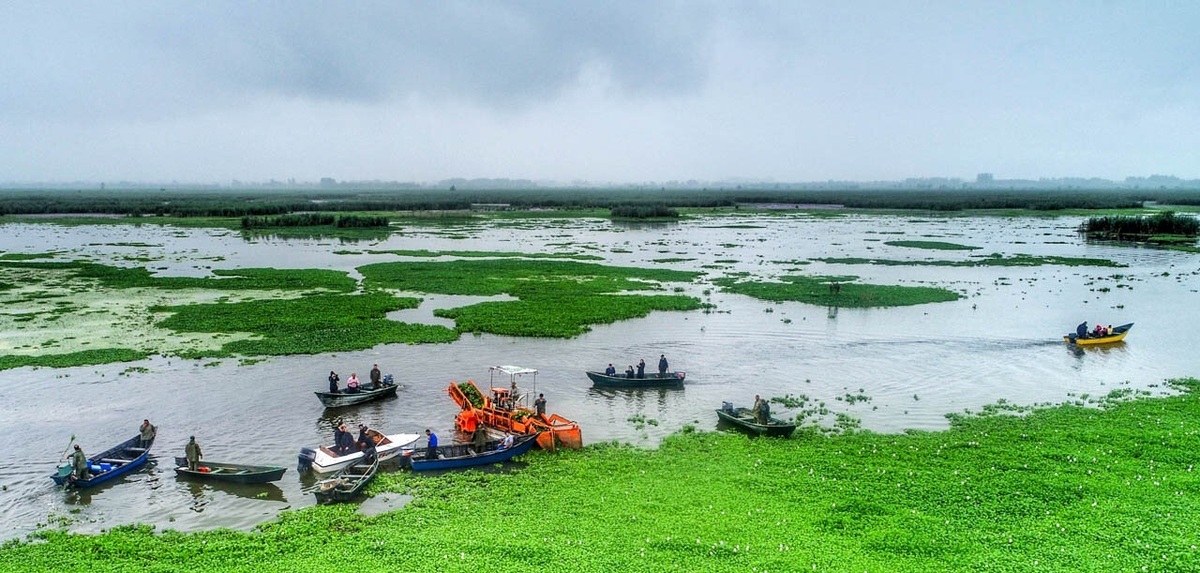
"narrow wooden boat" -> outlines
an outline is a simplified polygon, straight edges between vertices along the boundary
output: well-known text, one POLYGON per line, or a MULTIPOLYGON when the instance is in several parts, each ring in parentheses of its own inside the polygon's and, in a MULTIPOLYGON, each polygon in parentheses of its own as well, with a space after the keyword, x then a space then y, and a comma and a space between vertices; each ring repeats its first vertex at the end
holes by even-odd
POLYGON ((367 456, 344 468, 330 478, 319 482, 314 491, 317 502, 321 504, 353 501, 377 474, 380 462, 378 456, 367 456))
POLYGON ((1108 335, 1097 337, 1093 337, 1079 338, 1076 333, 1069 333, 1063 337, 1064 342, 1083 346, 1105 344, 1118 342, 1124 339, 1128 332, 1132 327, 1134 323, 1130 323, 1114 327, 1112 333, 1108 335))
POLYGON ((203 460, 199 462, 196 470, 189 470, 186 457, 177 457, 175 459, 177 476, 192 477, 210 480, 246 484, 264 483, 279 480, 286 471, 286 467, 276 466, 265 466, 207 461, 203 460))
POLYGON ((369 384, 365 385, 356 392, 348 392, 344 390, 334 393, 318 391, 314 393, 326 408, 342 407, 376 400, 395 395, 398 388, 397 384, 384 382, 379 389, 371 390, 369 384))
MULTIPOLYGON (((92 487, 129 473, 145 464, 149 453, 149 447, 144 448, 140 447, 141 442, 139 434, 99 454, 88 459, 89 470, 89 477, 81 479, 74 478, 70 462, 60 465, 57 472, 50 477, 59 485, 68 485, 80 488, 92 487)), ((154 443, 151 439, 150 447, 154 443)))
POLYGON ((491 367, 492 372, 506 373, 513 377, 510 387, 490 387, 491 396, 484 395, 472 381, 457 384, 451 381, 447 392, 462 410, 456 417, 455 426, 459 430, 470 435, 480 423, 499 432, 523 435, 537 435, 537 445, 543 449, 552 450, 559 446, 575 449, 583 448, 582 433, 577 423, 557 414, 539 414, 524 403, 532 393, 521 393, 516 387, 515 376, 531 373, 536 374, 537 370, 510 366, 491 367))
POLYGON ((796 424, 787 422, 774 418, 769 418, 768 424, 759 424, 754 414, 749 408, 739 407, 735 408, 729 403, 725 403, 724 407, 716 410, 720 419, 735 425, 741 429, 759 435, 782 437, 789 437, 796 428, 796 424))
POLYGON ((516 436, 511 447, 501 449, 502 440, 493 440, 488 442, 478 451, 472 444, 456 444, 436 447, 436 459, 428 459, 426 450, 420 449, 405 453, 402 464, 410 467, 414 471, 439 470, 470 467, 502 462, 527 453, 536 444, 537 434, 516 436))
MULTIPOLYGON (((330 446, 319 446, 315 448, 302 448, 298 457, 298 471, 303 472, 312 470, 317 473, 330 473, 345 468, 363 457, 363 452, 357 451, 342 455, 338 455, 330 446)), ((375 443, 378 458, 382 461, 386 461, 400 454, 403 449, 409 448, 422 436, 418 434, 401 434, 385 435, 373 429, 368 429, 368 434, 375 443)))
POLYGON ((673 387, 679 387, 683 385, 686 374, 681 371, 669 372, 662 374, 657 372, 646 373, 644 378, 630 378, 624 375, 608 375, 602 372, 592 371, 586 371, 586 375, 591 379, 594 387, 611 388, 673 387))

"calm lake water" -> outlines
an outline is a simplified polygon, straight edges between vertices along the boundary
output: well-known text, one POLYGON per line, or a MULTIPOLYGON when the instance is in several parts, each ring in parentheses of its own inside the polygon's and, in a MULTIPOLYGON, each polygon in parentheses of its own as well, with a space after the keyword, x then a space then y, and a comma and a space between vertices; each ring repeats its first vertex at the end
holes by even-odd
MULTIPOLYGON (((1005 400, 1017 404, 1058 403, 1126 388, 1162 392, 1164 379, 1200 375, 1200 357, 1186 333, 1196 330, 1200 255, 1086 243, 1074 232, 1080 218, 916 218, 871 216, 827 217, 749 215, 698 219, 675 224, 629 225, 601 221, 509 221, 449 227, 407 229, 385 240, 350 243, 336 240, 244 238, 236 232, 125 225, 65 227, 18 223, 0 224, 0 251, 10 253, 61 252, 61 258, 147 266, 164 275, 204 275, 212 269, 258 267, 343 269, 402 258, 364 251, 398 249, 566 252, 601 255, 609 265, 704 270, 709 278, 742 271, 765 278, 790 273, 856 275, 867 283, 942 286, 967 295, 956 302, 883 309, 833 309, 794 303, 772 303, 720 292, 702 279, 684 290, 716 305, 716 312, 659 312, 642 319, 601 326, 573 340, 469 336, 449 345, 387 345, 360 352, 274 358, 243 367, 236 360, 196 361, 160 357, 137 363, 63 369, 0 370, 0 529, 14 538, 66 517, 72 530, 89 532, 135 522, 182 530, 253 527, 285 509, 313 505, 312 480, 295 473, 296 454, 301 447, 330 442, 333 422, 366 423, 392 434, 431 428, 449 440, 456 407, 444 391, 453 380, 489 384, 489 366, 516 365, 540 370, 521 386, 546 394, 550 410, 580 422, 586 443, 613 440, 654 447, 663 437, 689 424, 704 430, 717 428, 714 410, 725 400, 748 406, 755 396, 803 395, 861 420, 863 427, 880 432, 946 428, 945 414, 1005 400), (150 467, 111 484, 82 492, 63 492, 48 479, 73 434, 90 454, 132 436, 144 417, 160 428, 150 467), (196 435, 209 460, 285 465, 290 470, 272 486, 234 487, 177 480, 171 466, 190 435, 196 435), (1047 266, 965 268, 804 263, 821 256, 913 260, 957 260, 988 253, 1095 257, 1121 262, 1129 268, 1047 266), (323 388, 328 371, 364 376, 374 362, 403 385, 395 399, 327 413, 311 392, 323 388), (592 389, 583 371, 646 360, 652 369, 661 353, 688 376, 683 390, 619 391, 592 389), (1072 350, 1059 337, 1081 321, 1136 325, 1126 342, 1099 349, 1072 350), (976 251, 937 251, 884 245, 893 240, 945 241, 981 247, 976 251)), ((419 309, 395 314, 397 320, 447 324, 431 315, 433 308, 470 304, 472 298, 430 296, 419 309)))

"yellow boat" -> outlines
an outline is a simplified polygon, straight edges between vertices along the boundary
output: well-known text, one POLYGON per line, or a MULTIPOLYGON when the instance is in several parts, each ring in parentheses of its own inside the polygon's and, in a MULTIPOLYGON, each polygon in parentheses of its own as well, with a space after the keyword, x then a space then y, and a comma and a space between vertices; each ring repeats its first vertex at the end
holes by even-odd
POLYGON ((1064 342, 1077 345, 1096 345, 1113 343, 1121 341, 1124 339, 1133 325, 1133 323, 1129 323, 1113 328, 1111 333, 1106 335, 1097 337, 1091 336, 1083 338, 1078 337, 1076 333, 1071 333, 1063 337, 1064 342))

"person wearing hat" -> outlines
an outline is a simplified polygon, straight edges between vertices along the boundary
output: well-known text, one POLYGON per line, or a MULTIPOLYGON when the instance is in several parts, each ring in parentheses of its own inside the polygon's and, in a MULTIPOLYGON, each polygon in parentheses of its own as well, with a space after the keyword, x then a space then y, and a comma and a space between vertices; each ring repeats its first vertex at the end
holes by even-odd
POLYGON ((75 479, 86 479, 89 475, 88 461, 86 456, 79 445, 76 444, 71 458, 71 462, 75 479))
POLYGON ((197 469, 199 460, 203 457, 201 449, 194 436, 191 436, 189 441, 185 448, 185 454, 189 470, 196 471, 197 469))
POLYGON ((347 425, 342 422, 335 431, 334 436, 334 451, 339 456, 344 456, 354 452, 354 439, 352 435, 348 430, 347 425))

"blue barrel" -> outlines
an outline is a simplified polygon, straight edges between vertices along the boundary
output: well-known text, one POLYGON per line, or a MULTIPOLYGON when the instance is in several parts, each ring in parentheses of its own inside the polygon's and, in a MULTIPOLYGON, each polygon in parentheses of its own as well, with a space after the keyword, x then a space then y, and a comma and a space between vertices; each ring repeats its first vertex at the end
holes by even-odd
POLYGON ((102 469, 100 465, 94 464, 89 464, 89 471, 94 474, 102 473, 102 469))
POLYGON ((112 467, 111 463, 102 462, 98 465, 100 465, 100 469, 102 472, 106 472, 111 471, 112 467))

